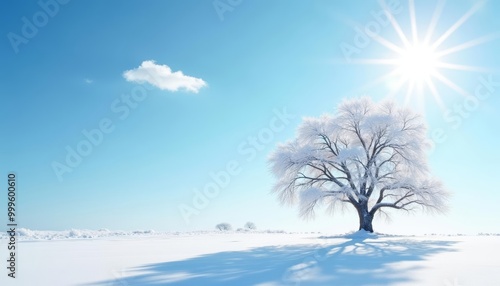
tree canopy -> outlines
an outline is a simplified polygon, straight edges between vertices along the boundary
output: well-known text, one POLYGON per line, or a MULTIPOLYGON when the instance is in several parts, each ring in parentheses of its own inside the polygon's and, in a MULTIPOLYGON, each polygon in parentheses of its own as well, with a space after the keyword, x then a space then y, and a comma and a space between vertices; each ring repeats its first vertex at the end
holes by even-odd
POLYGON ((360 229, 372 231, 372 219, 376 213, 389 209, 413 210, 420 209, 435 211, 445 211, 448 194, 441 182, 431 175, 427 161, 427 151, 430 145, 426 137, 427 128, 421 116, 407 109, 399 107, 391 102, 376 104, 367 98, 342 101, 335 114, 327 114, 317 118, 304 118, 299 128, 295 139, 279 145, 269 158, 272 172, 276 178, 276 183, 273 189, 283 204, 299 204, 301 217, 312 217, 318 205, 325 204, 333 211, 346 204, 351 205, 357 210, 360 220, 360 229))

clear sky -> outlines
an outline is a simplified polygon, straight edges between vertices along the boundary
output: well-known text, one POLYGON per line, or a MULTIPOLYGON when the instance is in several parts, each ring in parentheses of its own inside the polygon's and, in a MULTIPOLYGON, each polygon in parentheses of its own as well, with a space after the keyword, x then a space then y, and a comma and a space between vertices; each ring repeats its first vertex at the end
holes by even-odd
MULTIPOLYGON (((383 76, 395 69, 391 62, 372 59, 395 58, 395 49, 387 41, 404 48, 401 36, 383 13, 377 1, 163 1, 61 1, 42 0, 38 1, 2 1, 0 33, 3 37, 0 46, 1 128, 2 132, 0 170, 5 182, 10 171, 16 172, 18 180, 18 220, 22 228, 59 230, 73 228, 184 230, 213 229, 216 223, 229 222, 236 228, 251 220, 261 229, 342 232, 357 229, 357 215, 350 211, 332 216, 319 210, 315 221, 300 220, 296 208, 283 207, 270 192, 273 182, 266 159, 277 143, 292 139, 302 117, 332 112, 343 98, 367 95, 377 101, 390 97, 424 112, 435 147, 429 156, 431 168, 453 194, 447 215, 437 216, 394 212, 391 223, 381 219, 374 220, 375 231, 392 233, 431 232, 455 233, 500 232, 500 193, 496 182, 500 157, 497 139, 500 132, 500 58, 499 19, 500 3, 493 1, 461 0, 445 3, 436 22, 431 19, 442 1, 429 0, 415 1, 415 18, 411 17, 411 1, 386 1, 403 34, 412 39, 412 21, 417 29, 417 42, 421 42, 430 24, 436 23, 429 42, 438 42, 438 50, 450 52, 440 58, 448 63, 439 67, 441 77, 432 78, 432 90, 427 84, 408 92, 409 80, 398 87, 398 74, 383 76), (206 190, 211 197, 203 201, 196 192, 206 190), (181 209, 192 213, 183 217, 181 209)), ((5 206, 8 197, 0 195, 0 205, 5 206)))

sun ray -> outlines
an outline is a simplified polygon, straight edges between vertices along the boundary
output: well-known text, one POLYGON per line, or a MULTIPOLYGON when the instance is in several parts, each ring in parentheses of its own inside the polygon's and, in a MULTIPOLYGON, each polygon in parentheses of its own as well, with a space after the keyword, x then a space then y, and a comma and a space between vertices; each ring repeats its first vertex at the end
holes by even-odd
POLYGON ((404 104, 405 106, 409 106, 411 104, 409 104, 411 100, 415 83, 414 81, 410 80, 409 83, 406 95, 405 96, 404 104))
POLYGON ((396 68, 390 73, 388 74, 394 75, 393 79, 396 78, 398 78, 398 80, 396 84, 390 86, 390 93, 385 96, 390 99, 394 98, 395 95, 399 93, 403 86, 407 83, 409 79, 402 74, 401 68, 396 68))
POLYGON ((372 38, 376 41, 378 42, 389 49, 394 51, 398 53, 401 53, 405 51, 400 47, 384 38, 378 35, 374 35, 372 38))
POLYGON ((386 73, 379 77, 359 87, 352 91, 350 92, 354 93, 358 93, 365 90, 373 87, 379 85, 379 84, 384 82, 388 79, 392 78, 397 75, 399 71, 396 69, 386 73))
POLYGON ((446 0, 440 0, 436 6, 434 12, 427 30, 426 35, 423 41, 425 43, 423 44, 428 44, 430 42, 431 38, 434 33, 435 29, 440 18, 441 14, 446 2, 446 0))
POLYGON ((481 37, 455 46, 438 52, 436 54, 437 57, 442 57, 453 53, 480 45, 491 41, 500 38, 500 33, 494 33, 496 34, 492 34, 481 37))
POLYGON ((433 77, 437 79, 446 85, 460 94, 466 97, 471 96, 470 93, 469 93, 451 81, 439 72, 435 71, 433 74, 433 77))
POLYGON ((439 68, 455 70, 469 71, 474 72, 494 72, 496 71, 487 68, 476 66, 464 65, 456 64, 441 62, 437 62, 435 66, 439 68))
POLYGON ((392 26, 396 32, 403 43, 405 47, 409 47, 410 43, 400 26, 387 6, 384 0, 381 0, 380 3, 381 6, 384 10, 392 26))
POLYGON ((430 77, 429 77, 425 79, 428 87, 431 92, 431 94, 441 110, 445 110, 446 108, 444 103, 441 97, 438 92, 436 87, 434 83, 430 77))
POLYGON ((470 9, 458 20, 445 32, 435 41, 432 45, 433 48, 437 48, 439 46, 450 36, 462 25, 475 13, 476 13, 483 4, 483 2, 478 2, 480 3, 477 3, 470 9))
POLYGON ((417 85, 417 90, 418 94, 417 99, 417 106, 419 113, 425 115, 425 102, 424 98, 423 85, 417 85))
MULTIPOLYGON (((370 38, 378 42, 384 46, 396 52, 400 53, 403 49, 395 44, 396 43, 391 42, 386 39, 382 37, 377 33, 370 35, 370 38)), ((347 25, 352 27, 353 28, 363 30, 363 25, 359 22, 354 21, 349 19, 343 19, 343 20, 347 25)))
POLYGON ((416 19, 415 6, 414 0, 409 0, 409 7, 410 13, 411 27, 413 39, 413 42, 416 43, 418 42, 418 36, 416 19))
POLYGON ((335 58, 329 60, 328 63, 336 65, 397 65, 396 59, 390 58, 375 58, 355 59, 351 59, 347 60, 343 58, 335 58))
POLYGON ((358 59, 352 60, 351 59, 350 64, 377 65, 396 65, 398 64, 398 60, 396 59, 389 59, 381 58, 379 59, 358 59))

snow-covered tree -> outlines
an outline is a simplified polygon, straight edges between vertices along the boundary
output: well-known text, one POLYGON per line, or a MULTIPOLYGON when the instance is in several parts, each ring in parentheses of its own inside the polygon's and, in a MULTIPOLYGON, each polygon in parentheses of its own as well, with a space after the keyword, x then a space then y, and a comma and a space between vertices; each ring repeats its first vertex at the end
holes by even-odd
POLYGON ((247 229, 253 230, 257 229, 256 225, 252 222, 248 222, 243 226, 247 229))
POLYGON ((304 118, 294 140, 279 145, 269 158, 273 173, 277 179, 274 189, 282 203, 291 204, 299 203, 301 217, 312 217, 316 206, 324 204, 334 211, 341 207, 352 205, 357 211, 359 218, 359 229, 373 232, 372 221, 375 215, 389 209, 412 210, 420 208, 427 210, 445 211, 448 194, 440 182, 431 175, 427 164, 426 153, 429 146, 426 136, 426 126, 420 116, 407 109, 400 108, 393 103, 374 104, 369 98, 345 100, 340 104, 335 115, 324 115, 318 118, 304 118))
POLYGON ((221 223, 216 225, 216 229, 223 231, 227 231, 232 230, 232 226, 228 223, 221 223))

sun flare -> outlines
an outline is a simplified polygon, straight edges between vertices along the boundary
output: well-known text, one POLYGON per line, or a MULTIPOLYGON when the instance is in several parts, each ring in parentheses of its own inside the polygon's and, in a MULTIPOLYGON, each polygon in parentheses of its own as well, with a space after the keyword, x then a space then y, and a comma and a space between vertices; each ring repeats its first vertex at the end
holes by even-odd
POLYGON ((359 64, 365 64, 384 65, 392 67, 390 71, 365 85, 361 89, 368 88, 381 83, 385 83, 389 89, 388 97, 393 97, 403 93, 405 105, 416 104, 422 109, 426 96, 431 95, 440 108, 445 109, 442 98, 444 87, 464 96, 471 95, 461 87, 459 83, 455 82, 446 75, 446 70, 477 72, 491 72, 491 70, 476 66, 465 65, 447 61, 447 56, 454 53, 477 46, 494 39, 499 38, 499 34, 488 35, 481 37, 449 47, 443 47, 443 43, 465 23, 474 14, 482 7, 482 1, 472 7, 444 32, 439 35, 435 35, 436 27, 444 7, 445 1, 439 1, 430 20, 427 24, 427 28, 422 32, 417 20, 414 0, 408 0, 411 31, 405 33, 388 8, 384 1, 381 1, 381 5, 384 10, 393 29, 397 35, 396 41, 392 41, 377 34, 371 38, 392 52, 387 58, 369 58, 350 61, 359 64))
POLYGON ((411 81, 415 84, 422 84, 431 77, 435 73, 438 63, 438 58, 436 53, 434 49, 427 45, 419 44, 411 46, 404 50, 397 59, 397 67, 400 73, 406 80, 411 81))

